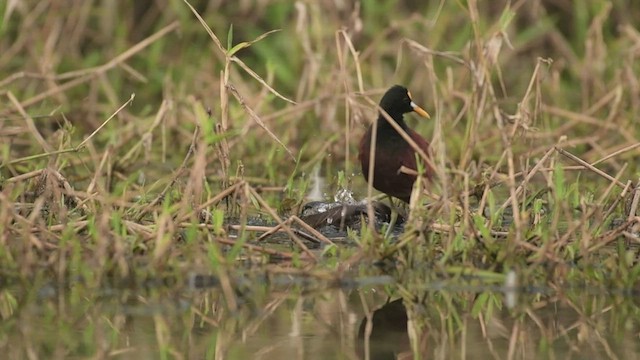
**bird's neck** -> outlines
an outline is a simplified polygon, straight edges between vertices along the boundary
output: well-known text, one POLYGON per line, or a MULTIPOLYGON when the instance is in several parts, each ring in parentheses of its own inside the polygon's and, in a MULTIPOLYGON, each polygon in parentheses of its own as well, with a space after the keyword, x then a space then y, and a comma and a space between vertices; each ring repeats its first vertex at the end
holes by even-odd
MULTIPOLYGON (((387 130, 394 130, 395 133, 394 128, 385 117, 381 112, 378 117, 377 123, 378 129, 387 130)), ((407 131, 407 126, 404 121, 402 113, 388 113, 391 117, 403 130, 407 131)))

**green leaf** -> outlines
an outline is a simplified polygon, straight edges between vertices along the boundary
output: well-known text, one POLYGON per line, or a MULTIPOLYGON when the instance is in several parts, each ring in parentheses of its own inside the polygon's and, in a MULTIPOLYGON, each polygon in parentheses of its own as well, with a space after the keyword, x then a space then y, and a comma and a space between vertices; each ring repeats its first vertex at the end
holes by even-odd
POLYGON ((489 207, 491 224, 495 226, 496 225, 498 225, 502 223, 502 211, 498 211, 498 206, 497 208, 495 196, 492 190, 489 190, 488 193, 487 199, 487 203, 489 207))
POLYGON ((224 211, 220 209, 214 209, 212 215, 213 230, 216 235, 220 235, 224 234, 224 211))
POLYGON ((555 167, 553 175, 554 188, 556 196, 556 200, 564 200, 566 192, 566 184, 564 175, 564 171, 561 165, 558 163, 555 167))
POLYGON ((245 48, 247 48, 271 34, 280 31, 280 29, 276 29, 267 32, 259 36, 255 39, 251 41, 247 42, 243 42, 239 43, 229 50, 227 54, 229 57, 233 56, 239 51, 245 48))
POLYGON ((485 225, 485 219, 483 216, 479 215, 474 215, 473 217, 474 223, 476 227, 485 241, 490 242, 492 241, 492 239, 489 228, 485 225))
POLYGON ((233 41, 233 24, 231 24, 228 31, 227 42, 227 49, 229 49, 232 47, 233 41))
POLYGON ((476 299, 472 308, 472 312, 471 313, 474 318, 477 318, 478 316, 484 308, 487 303, 489 293, 485 292, 484 292, 480 294, 479 294, 476 299))
POLYGON ((516 12, 512 10, 507 6, 502 13, 499 21, 500 25, 501 30, 505 30, 515 16, 516 12))

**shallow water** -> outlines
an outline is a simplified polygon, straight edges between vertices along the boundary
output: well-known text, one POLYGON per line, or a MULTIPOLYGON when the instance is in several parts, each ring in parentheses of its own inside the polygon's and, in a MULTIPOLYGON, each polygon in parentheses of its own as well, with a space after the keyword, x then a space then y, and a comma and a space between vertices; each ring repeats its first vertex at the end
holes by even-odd
POLYGON ((320 280, 300 274, 270 274, 266 272, 230 279, 227 285, 215 276, 192 276, 172 286, 152 285, 134 288, 111 288, 92 289, 79 282, 60 286, 45 282, 8 286, 0 292, 0 314, 3 318, 0 335, 0 345, 7 359, 40 358, 79 358, 152 359, 163 358, 206 359, 389 359, 417 354, 424 358, 467 358, 472 359, 505 358, 529 359, 542 358, 616 358, 627 359, 640 357, 638 300, 631 293, 579 288, 554 289, 535 287, 506 290, 500 286, 471 282, 430 281, 409 290, 395 283, 392 277, 382 275, 354 278, 340 281, 320 280), (505 294, 512 292, 517 300, 511 309, 504 305, 505 294))

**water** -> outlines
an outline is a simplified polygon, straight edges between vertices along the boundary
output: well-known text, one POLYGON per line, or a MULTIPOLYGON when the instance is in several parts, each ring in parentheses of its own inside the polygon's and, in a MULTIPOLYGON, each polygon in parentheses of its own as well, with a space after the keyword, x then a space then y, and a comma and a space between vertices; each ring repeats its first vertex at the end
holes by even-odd
POLYGON ((32 284, 10 284, 0 291, 0 315, 2 319, 0 346, 6 359, 44 358, 187 359, 380 359, 412 358, 415 353, 426 359, 466 358, 470 359, 605 358, 631 359, 640 357, 638 299, 633 292, 568 286, 561 289, 536 286, 519 286, 515 305, 509 309, 503 302, 508 293, 501 284, 484 284, 478 279, 451 280, 445 279, 396 284, 393 276, 380 275, 346 278, 339 281, 327 278, 310 276, 301 271, 271 273, 267 271, 255 271, 230 278, 227 286, 216 276, 190 276, 174 282, 161 281, 143 286, 91 288, 79 282, 62 285, 42 281, 32 284))

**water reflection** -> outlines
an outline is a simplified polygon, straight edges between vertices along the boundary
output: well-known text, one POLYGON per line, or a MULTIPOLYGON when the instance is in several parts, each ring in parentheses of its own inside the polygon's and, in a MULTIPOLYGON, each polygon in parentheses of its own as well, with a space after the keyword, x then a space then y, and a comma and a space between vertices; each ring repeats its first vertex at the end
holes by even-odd
POLYGON ((399 299, 389 302, 373 312, 371 316, 366 316, 360 323, 356 348, 360 358, 375 360, 395 359, 402 354, 410 353, 411 348, 407 328, 408 319, 407 312, 402 299, 399 299))
POLYGON ((508 310, 503 305, 503 294, 499 292, 467 290, 460 286, 453 290, 441 285, 439 290, 411 291, 392 284, 378 285, 366 279, 357 284, 374 284, 345 289, 335 284, 293 281, 288 284, 281 279, 250 282, 226 290, 221 287, 194 289, 188 284, 171 288, 103 289, 99 291, 77 284, 63 287, 39 283, 28 289, 15 286, 0 290, 0 345, 4 358, 102 358, 255 359, 412 359, 416 353, 426 359, 468 358, 473 359, 500 358, 638 358, 640 351, 638 343, 640 311, 632 298, 606 292, 560 291, 520 294, 518 306, 508 310), (234 297, 235 311, 226 305, 234 297))

